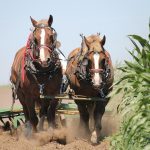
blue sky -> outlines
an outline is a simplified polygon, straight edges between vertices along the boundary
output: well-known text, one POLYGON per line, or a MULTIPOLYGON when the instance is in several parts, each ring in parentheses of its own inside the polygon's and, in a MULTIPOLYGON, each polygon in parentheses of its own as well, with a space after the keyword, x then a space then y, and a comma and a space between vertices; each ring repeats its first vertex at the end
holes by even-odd
POLYGON ((30 32, 31 23, 30 16, 37 20, 45 18, 46 20, 52 13, 54 21, 52 26, 55 28, 58 34, 58 39, 61 43, 61 49, 66 56, 68 56, 69 52, 75 48, 80 46, 81 38, 78 34, 82 33, 86 36, 100 32, 102 36, 106 34, 106 41, 105 48, 111 53, 113 64, 117 61, 122 61, 125 59, 131 59, 126 49, 130 49, 132 45, 126 35, 133 34, 137 34, 147 38, 148 32, 148 25, 150 14, 150 0, 84 0, 62 0, 12 0, 1 0, 0 9, 0 71, 1 69, 0 78, 0 85, 9 83, 9 79, 11 67, 15 54, 19 48, 25 45, 28 36, 30 32))

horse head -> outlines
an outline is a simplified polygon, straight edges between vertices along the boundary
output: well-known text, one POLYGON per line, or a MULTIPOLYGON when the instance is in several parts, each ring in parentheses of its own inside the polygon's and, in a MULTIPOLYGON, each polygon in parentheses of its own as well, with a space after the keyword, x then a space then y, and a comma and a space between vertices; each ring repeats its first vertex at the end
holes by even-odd
POLYGON ((106 38, 105 36, 101 39, 99 35, 99 34, 95 35, 92 35, 86 38, 87 37, 82 36, 82 43, 81 50, 81 54, 79 57, 79 61, 77 69, 77 75, 80 79, 81 80, 85 80, 91 84, 95 89, 101 89, 107 80, 110 70, 109 72, 109 67, 110 59, 106 52, 104 48, 105 40, 106 42, 106 38))
POLYGON ((50 65, 52 65, 56 64, 56 61, 58 57, 56 52, 55 49, 58 45, 57 36, 57 34, 54 28, 51 27, 52 23, 53 23, 53 19, 52 15, 50 15, 48 20, 44 20, 38 21, 35 20, 31 17, 30 16, 33 27, 33 30, 29 39, 30 40, 29 45, 30 49, 29 47, 27 54, 28 52, 30 54, 30 58, 34 65, 36 69, 42 68, 43 69, 50 67, 50 65))

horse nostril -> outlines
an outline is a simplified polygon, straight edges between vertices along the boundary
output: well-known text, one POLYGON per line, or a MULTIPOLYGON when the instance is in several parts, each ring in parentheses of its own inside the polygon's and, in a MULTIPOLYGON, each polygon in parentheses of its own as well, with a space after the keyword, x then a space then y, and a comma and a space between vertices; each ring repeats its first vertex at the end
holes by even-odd
POLYGON ((100 88, 102 84, 102 80, 97 81, 93 79, 91 83, 92 83, 92 85, 96 88, 100 88))
POLYGON ((50 62, 50 58, 47 58, 47 62, 50 62))
POLYGON ((47 60, 47 64, 50 65, 51 61, 51 59, 49 57, 47 60))

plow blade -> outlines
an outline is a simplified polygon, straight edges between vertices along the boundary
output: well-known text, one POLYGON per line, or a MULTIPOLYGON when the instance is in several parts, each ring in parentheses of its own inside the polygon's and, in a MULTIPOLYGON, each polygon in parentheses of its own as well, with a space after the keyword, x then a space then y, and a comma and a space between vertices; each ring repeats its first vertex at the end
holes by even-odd
POLYGON ((9 107, 9 109, 0 109, 0 120, 2 124, 4 130, 10 130, 11 127, 16 128, 22 123, 20 122, 24 123, 24 114, 22 108, 23 107, 16 107, 12 112, 9 107))

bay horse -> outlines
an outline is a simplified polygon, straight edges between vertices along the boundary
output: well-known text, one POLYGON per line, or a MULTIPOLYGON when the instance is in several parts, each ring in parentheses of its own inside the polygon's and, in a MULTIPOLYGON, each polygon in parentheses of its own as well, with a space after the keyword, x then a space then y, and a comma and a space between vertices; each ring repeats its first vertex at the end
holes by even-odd
POLYGON ((38 118, 35 110, 36 104, 40 104, 40 111, 39 115, 41 119, 40 122, 39 128, 42 129, 44 118, 44 116, 47 116, 49 127, 55 127, 55 113, 57 104, 57 100, 53 99, 53 100, 40 99, 40 95, 49 95, 53 96, 57 95, 60 91, 61 84, 62 78, 62 69, 61 64, 58 53, 56 50, 58 43, 57 38, 57 34, 54 28, 51 26, 53 22, 53 17, 54 16, 50 15, 48 20, 43 20, 37 21, 30 17, 33 26, 33 30, 28 38, 27 45, 23 47, 16 53, 11 69, 11 73, 10 80, 13 86, 13 95, 14 99, 17 97, 22 105, 24 114, 25 115, 26 135, 27 136, 31 135, 32 131, 37 131, 38 118))
POLYGON ((82 35, 82 39, 81 48, 77 48, 72 51, 71 52, 68 57, 67 69, 66 70, 66 75, 69 81, 70 87, 74 92, 77 95, 83 95, 89 97, 98 97, 102 99, 102 102, 101 100, 97 101, 91 101, 75 100, 76 105, 77 104, 80 116, 80 127, 86 133, 90 133, 87 135, 91 135, 91 142, 94 143, 98 143, 99 139, 100 139, 101 121, 103 115, 105 111, 105 107, 109 100, 109 98, 107 98, 108 93, 112 90, 111 86, 112 86, 114 76, 112 63, 111 61, 110 54, 105 50, 104 46, 106 39, 105 35, 101 40, 100 35, 101 34, 95 34, 97 35, 92 35, 86 38, 86 37, 82 35))

